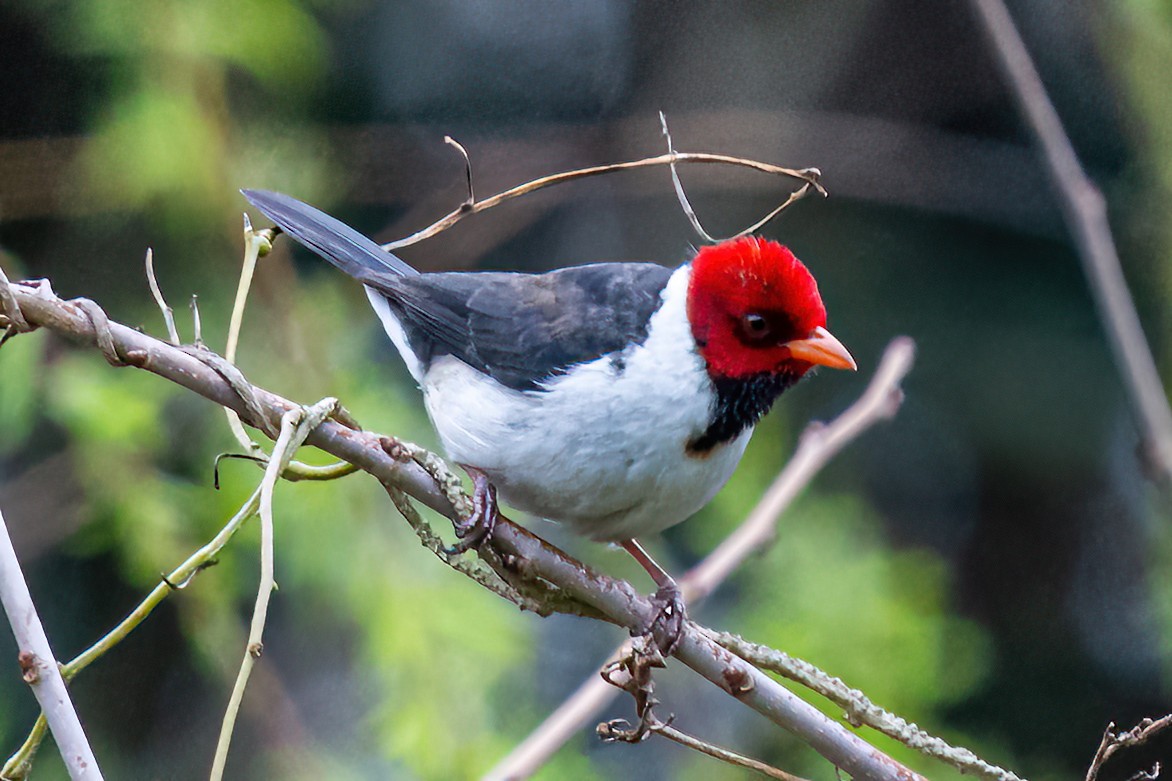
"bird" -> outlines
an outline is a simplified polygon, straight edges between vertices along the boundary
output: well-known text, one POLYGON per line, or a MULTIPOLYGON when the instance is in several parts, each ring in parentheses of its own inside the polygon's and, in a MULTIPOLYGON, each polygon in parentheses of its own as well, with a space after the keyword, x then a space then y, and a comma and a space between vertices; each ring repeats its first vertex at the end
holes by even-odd
POLYGON ((649 262, 600 262, 535 273, 480 271, 422 273, 346 224, 291 196, 264 190, 241 190, 246 199, 287 234, 362 284, 378 319, 422 391, 424 406, 447 455, 473 477, 476 518, 456 530, 474 545, 491 535, 499 500, 520 511, 564 525, 579 535, 624 546, 660 586, 655 597, 677 632, 685 610, 676 582, 644 550, 637 539, 682 522, 708 503, 732 475, 758 422, 779 396, 816 367, 856 370, 856 361, 826 327, 827 313, 812 273, 785 245, 759 236, 744 236, 701 247, 677 269, 649 262))

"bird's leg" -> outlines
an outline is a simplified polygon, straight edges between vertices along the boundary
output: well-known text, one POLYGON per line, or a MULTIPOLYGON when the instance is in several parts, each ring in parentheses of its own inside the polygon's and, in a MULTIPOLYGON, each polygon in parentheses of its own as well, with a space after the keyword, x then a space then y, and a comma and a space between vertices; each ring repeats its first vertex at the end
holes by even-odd
POLYGON ((687 616, 686 607, 682 592, 675 580, 659 565, 651 557, 637 540, 629 539, 620 543, 639 563, 652 578, 659 588, 652 598, 652 603, 657 612, 648 629, 648 634, 652 635, 664 656, 670 656, 678 645, 687 616))
POLYGON ((473 481, 474 490, 472 498, 473 512, 467 519, 454 522, 455 531, 459 541, 444 551, 450 555, 456 555, 478 547, 489 538, 499 517, 497 502, 496 490, 485 473, 475 467, 461 465, 473 481))

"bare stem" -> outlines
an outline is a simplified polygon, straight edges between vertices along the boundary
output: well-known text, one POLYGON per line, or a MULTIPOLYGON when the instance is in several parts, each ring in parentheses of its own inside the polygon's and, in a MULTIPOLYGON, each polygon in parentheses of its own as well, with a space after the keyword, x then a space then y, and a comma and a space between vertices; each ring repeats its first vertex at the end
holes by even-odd
MULTIPOLYGON (((147 618, 164 599, 176 590, 184 588, 197 574, 209 565, 247 519, 255 514, 259 505, 260 489, 258 488, 236 513, 211 540, 164 577, 158 585, 116 626, 100 639, 72 660, 60 668, 66 682, 72 681, 77 675, 120 643, 147 618)), ((45 736, 46 723, 43 713, 37 720, 20 749, 7 760, 0 771, 0 779, 7 781, 25 778, 34 755, 45 736)))
POLYGON ((708 742, 699 739, 667 724, 652 726, 652 731, 668 739, 732 765, 746 768, 781 781, 804 781, 806 780, 763 762, 750 758, 708 742))
POLYGON ((145 261, 146 274, 151 292, 163 316, 171 344, 178 346, 181 342, 175 323, 173 310, 166 302, 157 280, 153 262, 153 250, 149 247, 146 252, 145 261))
POLYGON ((280 434, 266 468, 260 491, 259 512, 261 523, 261 575, 247 644, 239 671, 222 724, 210 778, 214 781, 222 779, 232 735, 242 698, 256 660, 263 654, 263 635, 271 595, 276 587, 274 574, 273 537, 274 530, 272 504, 276 484, 295 451, 312 431, 336 409, 338 404, 336 399, 327 398, 308 408, 292 408, 282 415, 280 434))
MULTIPOLYGON (((225 353, 225 359, 233 365, 236 361, 236 353, 246 305, 258 258, 272 247, 267 233, 254 231, 249 218, 246 213, 243 217, 245 250, 239 281, 230 321, 225 353)), ((229 426, 241 447, 248 453, 264 456, 264 452, 245 430, 239 416, 233 410, 225 408, 229 426)))
POLYGON ((19 649, 19 661, 25 682, 29 684, 43 712, 71 779, 75 781, 100 781, 102 775, 66 688, 66 682, 59 669, 22 572, 4 520, 0 513, 0 598, 19 649))
POLYGON ((1144 443, 1149 465, 1166 480, 1172 479, 1172 411, 1126 282, 1111 231, 1104 197, 1084 172, 1043 83, 1004 3, 1000 0, 972 0, 997 55, 1004 74, 1042 152, 1053 185, 1059 197, 1067 225, 1071 231, 1133 409, 1144 443))
MULTIPOLYGON (((246 306, 258 259, 271 251, 273 233, 271 229, 254 230, 248 215, 243 214, 245 251, 226 344, 225 359, 234 365, 246 306)), ((314 466, 291 460, 286 466, 284 477, 291 480, 331 480, 351 474, 357 470, 353 465, 343 462, 321 466, 314 466)), ((225 413, 231 430, 238 443, 248 453, 259 458, 262 463, 270 457, 248 434, 238 414, 230 408, 225 407, 225 413)))

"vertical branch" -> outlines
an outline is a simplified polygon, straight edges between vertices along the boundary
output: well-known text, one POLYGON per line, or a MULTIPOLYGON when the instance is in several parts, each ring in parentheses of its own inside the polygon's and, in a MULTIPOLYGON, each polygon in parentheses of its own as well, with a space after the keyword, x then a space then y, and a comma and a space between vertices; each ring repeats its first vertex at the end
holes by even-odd
MULTIPOLYGON (((249 216, 243 214, 245 250, 242 267, 230 322, 225 354, 228 363, 234 364, 244 313, 258 258, 271 250, 271 232, 254 231, 249 216)), ((252 441, 244 427, 238 414, 233 410, 225 408, 228 423, 236 439, 246 451, 255 455, 263 455, 263 451, 258 444, 252 441)))
POLYGON ((1102 194, 1087 177, 1003 0, 973 0, 1009 86, 1043 153, 1049 176, 1060 198, 1064 216, 1075 242, 1140 428, 1150 466, 1165 479, 1172 479, 1172 412, 1121 268, 1102 194))
POLYGON ((222 779, 238 712, 253 668, 264 651, 263 636, 271 594, 277 589, 274 576, 273 515, 273 495, 278 480, 309 433, 339 407, 335 398, 326 398, 309 407, 295 407, 284 412, 281 419, 280 433, 266 468, 260 489, 259 510, 261 533, 261 576, 250 627, 248 642, 223 721, 210 775, 212 781, 222 779))
POLYGON ((29 684, 43 711, 71 778, 75 781, 100 781, 102 776, 77 714, 67 692, 66 687, 22 573, 3 518, 0 513, 0 598, 19 647, 19 662, 25 681, 29 684))

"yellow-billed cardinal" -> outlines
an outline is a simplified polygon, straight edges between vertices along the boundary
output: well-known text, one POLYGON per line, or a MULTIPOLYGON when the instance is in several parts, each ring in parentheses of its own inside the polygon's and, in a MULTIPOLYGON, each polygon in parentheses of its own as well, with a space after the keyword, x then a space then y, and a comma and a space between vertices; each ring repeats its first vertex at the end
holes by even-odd
POLYGON ((744 237, 701 248, 691 261, 674 270, 651 263, 597 263, 536 274, 491 272, 421 273, 339 221, 287 195, 246 189, 243 195, 281 229, 363 284, 384 328, 423 391, 425 407, 449 457, 469 469, 477 486, 480 539, 495 519, 490 484, 508 504, 598 540, 621 542, 648 570, 666 595, 676 586, 633 540, 683 521, 707 503, 732 475, 756 424, 779 395, 816 365, 855 370, 853 357, 826 329, 826 313, 813 276, 787 248, 763 238, 744 237))

